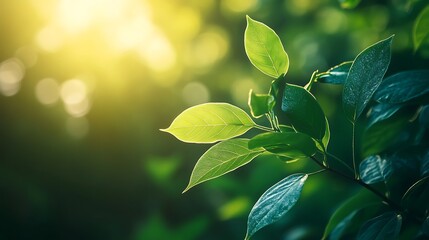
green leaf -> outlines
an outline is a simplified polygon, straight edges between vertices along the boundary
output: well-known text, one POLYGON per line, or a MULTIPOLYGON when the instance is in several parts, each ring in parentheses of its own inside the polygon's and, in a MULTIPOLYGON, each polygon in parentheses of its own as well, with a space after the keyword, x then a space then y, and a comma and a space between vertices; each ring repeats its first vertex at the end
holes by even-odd
POLYGON ((427 236, 429 236, 429 218, 428 216, 424 222, 423 221, 422 228, 422 232, 427 236))
POLYGON ((244 42, 246 54, 253 65, 262 72, 267 75, 276 78, 287 73, 289 65, 289 59, 278 36, 271 28, 260 22, 254 20, 247 16, 247 26, 245 31, 244 42))
POLYGON ((277 221, 295 205, 299 198, 304 184, 309 175, 306 174, 299 173, 288 176, 268 189, 259 199, 252 209, 249 215, 248 220, 246 238, 244 239, 250 239, 251 236, 260 229, 277 221))
POLYGON ((315 154, 317 149, 315 143, 310 136, 302 133, 292 132, 271 132, 267 133, 263 133, 256 136, 249 141, 249 149, 259 148, 263 148, 270 152, 278 154, 284 156, 292 158, 305 158, 311 156, 315 154))
POLYGON ((344 85, 343 94, 343 107, 347 118, 354 123, 361 114, 380 84, 389 65, 391 56, 391 46, 393 35, 391 37, 376 43, 362 51, 354 60, 344 85))
POLYGON ((359 169, 361 180, 367 184, 372 184, 385 181, 390 177, 393 172, 393 167, 392 162, 388 159, 382 158, 378 155, 374 155, 366 158, 362 161, 359 167, 359 169))
POLYGON ((405 192, 401 199, 401 204, 402 206, 406 206, 410 204, 410 202, 414 204, 416 204, 418 196, 419 195, 421 195, 424 191, 425 187, 429 185, 425 185, 428 183, 429 177, 429 176, 425 176, 417 181, 408 188, 405 192))
POLYGON ((360 2, 362 0, 339 0, 339 2, 342 8, 347 9, 352 9, 356 7, 360 2))
POLYGON ((398 73, 388 77, 382 82, 377 90, 374 95, 374 99, 379 102, 392 104, 403 103, 408 102, 417 98, 424 95, 429 94, 429 70, 416 70, 412 71, 406 71, 398 73))
POLYGON ((358 234, 357 239, 360 240, 377 240, 392 239, 396 239, 399 234, 401 228, 402 222, 402 216, 393 212, 387 212, 370 220, 364 224, 358 234))
POLYGON ((317 82, 323 83, 336 84, 344 84, 348 74, 353 62, 351 61, 347 61, 349 62, 344 62, 338 65, 331 68, 326 72, 319 74, 317 78, 317 82))
POLYGON ((293 127, 299 132, 305 133, 316 139, 321 139, 324 137, 326 128, 326 121, 325 116, 322 109, 313 95, 302 87, 290 84, 286 84, 284 91, 282 103, 282 110, 285 112, 286 116, 290 121, 293 127))
POLYGON ((372 107, 369 111, 367 126, 367 128, 368 128, 374 125, 374 124, 390 118, 391 117, 401 109, 402 105, 396 105, 385 103, 379 103, 372 107))
POLYGON ((349 199, 339 206, 331 216, 326 227, 322 238, 325 239, 329 236, 334 229, 339 224, 348 216, 354 212, 365 207, 372 205, 375 203, 379 202, 378 198, 364 189, 349 199))
POLYGON ((248 146, 249 139, 242 139, 238 138, 224 141, 213 146, 202 155, 196 164, 191 175, 189 184, 183 192, 187 191, 194 186, 201 183, 218 177, 234 170, 246 164, 265 151, 261 148, 249 149, 248 146))
POLYGON ((160 130, 170 133, 183 142, 196 143, 211 143, 232 138, 243 134, 256 125, 251 118, 241 109, 228 103, 205 103, 187 109, 177 116, 172 123, 169 128, 160 130))
POLYGON ((248 104, 251 111, 251 113, 253 117, 258 118, 271 111, 273 108, 275 104, 275 100, 274 96, 267 94, 255 94, 252 89, 251 91, 250 89, 249 96, 248 104))
POLYGON ((413 34, 414 50, 416 51, 421 45, 424 39, 428 37, 429 33, 429 27, 428 29, 429 23, 429 6, 426 6, 420 13, 416 20, 414 24, 413 30, 413 34))
POLYGON ((420 158, 420 170, 421 176, 425 176, 425 175, 429 174, 429 149, 427 149, 425 154, 420 158))
POLYGON ((322 139, 322 143, 324 147, 322 151, 326 151, 330 140, 330 131, 329 122, 327 118, 325 116, 325 133, 322 139))

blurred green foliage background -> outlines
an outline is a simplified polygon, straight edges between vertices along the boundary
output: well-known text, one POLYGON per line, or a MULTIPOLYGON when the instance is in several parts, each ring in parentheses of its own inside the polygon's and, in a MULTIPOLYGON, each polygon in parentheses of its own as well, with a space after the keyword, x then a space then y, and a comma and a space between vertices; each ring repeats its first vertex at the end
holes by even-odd
MULTIPOLYGON (((28 0, 12 1, 0 0, 0 239, 130 239, 134 240, 193 239, 242 239, 245 233, 247 214, 260 195, 270 186, 292 172, 302 172, 317 169, 311 162, 286 164, 273 158, 261 157, 234 173, 206 183, 181 195, 197 158, 210 146, 185 144, 158 130, 167 126, 185 108, 204 102, 229 102, 247 110, 247 99, 249 88, 261 93, 267 91, 271 80, 253 68, 245 55, 243 41, 246 14, 269 25, 280 35, 291 62, 287 78, 289 82, 304 84, 316 69, 323 71, 339 63, 353 59, 365 47, 394 33, 392 62, 387 75, 403 70, 429 67, 429 49, 427 44, 414 54, 411 37, 413 21, 427 2, 399 0, 363 1, 353 10, 342 9, 336 0, 129 0, 28 0)), ((257 233, 254 239, 319 239, 329 216, 342 200, 354 193, 357 188, 322 173, 309 180, 297 205, 283 220, 257 233)), ((332 141, 329 150, 346 159, 350 159, 350 126, 342 113, 340 102, 341 87, 335 86, 316 86, 315 93, 331 122, 332 141)))

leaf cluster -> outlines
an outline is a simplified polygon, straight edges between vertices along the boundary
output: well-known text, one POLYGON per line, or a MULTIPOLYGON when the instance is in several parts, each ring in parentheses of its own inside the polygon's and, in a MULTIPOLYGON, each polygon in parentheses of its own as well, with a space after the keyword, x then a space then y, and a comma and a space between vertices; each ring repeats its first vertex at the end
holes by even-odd
POLYGON ((360 239, 394 239, 405 231, 402 226, 418 226, 412 237, 428 235, 429 195, 429 151, 428 138, 429 118, 429 70, 418 70, 401 72, 385 78, 385 74, 390 64, 393 36, 377 42, 360 52, 353 61, 347 61, 320 73, 315 71, 307 85, 300 86, 287 82, 285 76, 289 68, 289 58, 278 35, 266 25, 247 17, 247 25, 244 36, 245 51, 251 63, 263 73, 272 78, 270 89, 267 94, 255 93, 250 89, 248 102, 251 117, 242 109, 227 103, 208 103, 195 106, 182 112, 165 131, 182 141, 194 143, 216 143, 199 158, 192 172, 189 183, 184 192, 201 183, 216 178, 243 166, 262 154, 274 155, 287 162, 309 160, 321 167, 319 171, 311 173, 296 173, 286 177, 263 193, 250 212, 248 219, 246 239, 250 239, 260 229, 280 219, 297 203, 307 179, 315 174, 325 172, 336 175, 361 186, 363 190, 349 199, 337 209, 327 224, 323 238, 338 239, 353 237, 360 239), (314 83, 343 85, 342 102, 345 116, 350 121, 353 134, 351 141, 353 151, 352 166, 328 152, 330 135, 329 122, 317 100, 311 92, 314 83), (363 160, 355 159, 355 128, 357 124, 365 124, 362 150, 363 160), (251 138, 234 138, 242 135, 252 128, 262 131, 251 138), (354 174, 330 166, 330 161, 337 161, 354 174), (270 126, 264 126, 256 123, 252 118, 266 117, 270 126), (286 116, 288 124, 279 122, 279 115, 286 116))

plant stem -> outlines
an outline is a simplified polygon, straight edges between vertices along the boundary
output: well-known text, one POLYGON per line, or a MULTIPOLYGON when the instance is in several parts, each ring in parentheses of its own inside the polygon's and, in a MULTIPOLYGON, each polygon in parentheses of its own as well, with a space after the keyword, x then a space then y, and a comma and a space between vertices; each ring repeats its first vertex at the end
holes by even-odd
POLYGON ((357 180, 359 180, 359 176, 357 172, 355 156, 355 123, 352 123, 352 156, 353 168, 356 181, 357 180))
MULTIPOLYGON (((402 207, 398 204, 387 197, 383 194, 381 193, 371 186, 365 183, 358 179, 356 179, 346 175, 343 173, 334 169, 327 167, 326 167, 313 156, 311 156, 311 159, 317 164, 324 169, 350 181, 354 182, 360 185, 370 191, 376 195, 384 202, 394 209, 402 213, 406 213, 402 207)), ((423 220, 416 216, 409 213, 408 214, 408 215, 418 222, 422 224, 423 220)))
POLYGON ((310 173, 308 173, 308 176, 314 175, 325 171, 328 169, 323 168, 325 169, 321 169, 317 171, 310 173))
POLYGON ((261 130, 271 132, 275 131, 274 130, 274 129, 267 127, 256 124, 255 123, 254 127, 261 130))

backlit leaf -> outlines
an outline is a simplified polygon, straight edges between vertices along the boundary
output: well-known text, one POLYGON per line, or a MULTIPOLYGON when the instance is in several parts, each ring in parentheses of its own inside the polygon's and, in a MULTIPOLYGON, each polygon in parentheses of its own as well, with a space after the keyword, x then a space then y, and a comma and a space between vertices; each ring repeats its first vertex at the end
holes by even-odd
POLYGON ((368 221, 362 226, 358 234, 357 239, 360 240, 377 240, 392 239, 396 239, 400 231, 402 223, 402 216, 393 212, 387 212, 368 221))
POLYGON ((326 128, 326 121, 325 116, 322 109, 313 95, 302 87, 290 84, 286 84, 283 95, 282 105, 282 109, 285 113, 287 118, 288 118, 295 129, 299 132, 305 133, 316 139, 321 139, 324 137, 326 128))
POLYGON ((213 179, 232 171, 246 164, 264 152, 262 148, 248 149, 248 139, 238 139, 233 139, 218 143, 206 151, 200 158, 196 164, 192 172, 189 183, 184 192, 188 191, 192 187, 203 182, 213 179))
POLYGON ((392 162, 388 159, 382 158, 378 155, 374 155, 366 158, 362 161, 359 167, 360 174, 361 180, 367 184, 371 184, 379 182, 385 181, 390 177, 393 172, 393 167, 392 162))
POLYGON ((353 62, 351 61, 347 61, 349 62, 344 62, 338 65, 331 68, 326 72, 319 75, 317 79, 317 82, 323 83, 338 84, 344 84, 348 74, 353 62))
POLYGON ((250 239, 251 236, 260 229, 277 221, 295 205, 299 198, 304 184, 308 176, 307 174, 299 173, 288 176, 268 189, 259 199, 250 212, 248 219, 246 239, 250 239))
POLYGON ((376 43, 362 51, 354 60, 344 85, 343 94, 343 106, 346 116, 351 122, 355 122, 356 120, 361 114, 380 84, 387 69, 390 63, 391 53, 391 46, 393 35, 391 37, 376 43))
POLYGON ((420 13, 416 19, 413 29, 413 34, 414 50, 417 50, 421 45, 424 39, 428 37, 429 33, 429 27, 428 29, 429 23, 429 6, 426 6, 420 13))
POLYGON ((278 36, 271 28, 260 22, 254 20, 247 16, 247 27, 246 27, 244 40, 245 50, 248 57, 252 64, 262 72, 269 76, 276 78, 287 73, 289 65, 289 59, 278 36))
POLYGON ((382 82, 377 90, 374 95, 374 99, 379 102, 394 104, 397 103, 404 103, 412 100, 424 95, 429 94, 429 70, 415 70, 413 71, 406 71, 398 73, 388 77, 384 80, 382 82))
POLYGON ((270 112, 273 108, 275 104, 275 101, 274 96, 267 94, 255 94, 252 89, 251 91, 250 89, 248 104, 251 110, 251 113, 253 117, 257 118, 262 116, 265 114, 270 112))
POLYGON ((232 138, 243 134, 254 126, 255 124, 251 118, 241 109, 228 103, 204 103, 187 109, 174 119, 174 120, 168 129, 161 130, 170 133, 183 142, 198 143, 211 143, 232 138))
POLYGON ((345 9, 352 9, 356 7, 360 2, 362 0, 339 0, 341 7, 345 9))
POLYGON ((294 158, 303 158, 311 156, 315 154, 317 149, 315 143, 310 136, 302 133, 292 132, 271 132, 267 133, 263 133, 256 136, 249 141, 249 149, 260 148, 264 148, 270 152, 277 153, 284 156, 294 158))

